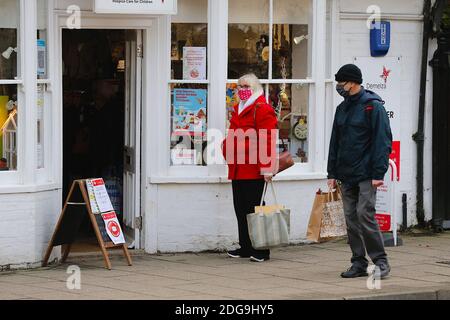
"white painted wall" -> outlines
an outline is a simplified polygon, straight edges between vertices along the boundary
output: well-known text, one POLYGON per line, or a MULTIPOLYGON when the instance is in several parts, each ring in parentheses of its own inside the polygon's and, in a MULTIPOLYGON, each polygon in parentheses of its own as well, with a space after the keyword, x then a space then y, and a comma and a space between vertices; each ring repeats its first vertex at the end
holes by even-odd
MULTIPOLYGON (((222 183, 220 184, 162 184, 157 186, 156 196, 154 200, 156 204, 157 220, 146 224, 147 239, 145 248, 147 252, 153 253, 157 251, 164 252, 176 252, 191 251, 196 252, 206 250, 226 249, 238 243, 238 230, 233 205, 231 183, 222 183), (157 235, 152 237, 150 233, 157 231, 157 235), (156 245, 151 241, 157 241, 156 245)), ((301 242, 305 240, 306 232, 310 213, 314 199, 315 193, 318 189, 326 187, 326 180, 316 180, 306 181, 278 181, 275 185, 279 202, 291 209, 291 241, 296 242, 301 242)), ((270 203, 274 200, 269 194, 266 202, 270 203)))
MULTIPOLYGON (((403 192, 407 194, 408 204, 408 225, 417 225, 416 210, 416 144, 412 139, 412 135, 417 131, 418 119, 422 34, 423 26, 422 21, 416 19, 416 17, 408 18, 404 15, 422 15, 422 1, 387 1, 382 0, 374 1, 366 0, 362 1, 346 0, 340 0, 341 17, 339 27, 339 58, 340 64, 352 63, 354 56, 370 56, 369 31, 366 27, 366 18, 357 19, 357 15, 365 14, 367 7, 374 4, 380 6, 382 15, 391 16, 391 47, 388 56, 402 56, 402 63, 401 88, 400 92, 402 105, 401 122, 401 182, 397 185, 396 206, 398 217, 398 222, 402 224, 402 205, 401 200, 403 192)), ((432 125, 431 112, 432 102, 431 67, 429 71, 427 90, 426 120, 425 163, 425 219, 429 221, 432 217, 431 206, 431 161, 432 157, 431 140, 432 125)), ((339 98, 335 95, 335 105, 339 103, 339 98)), ((430 60, 435 49, 430 49, 430 60)))
MULTIPOLYGON (((0 262, 0 269, 13 268, 39 267, 44 255, 58 219, 61 204, 60 200, 62 196, 60 190, 35 193, 11 194, 0 194, 0 262)), ((60 255, 58 248, 55 248, 51 260, 60 255)))

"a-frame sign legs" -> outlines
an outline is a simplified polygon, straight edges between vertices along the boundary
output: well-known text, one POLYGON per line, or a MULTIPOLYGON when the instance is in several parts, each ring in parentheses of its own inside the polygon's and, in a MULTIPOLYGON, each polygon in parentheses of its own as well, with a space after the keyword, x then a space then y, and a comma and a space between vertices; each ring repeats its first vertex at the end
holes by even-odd
MULTIPOLYGON (((43 266, 45 267, 48 265, 48 261, 53 250, 55 240, 57 233, 61 226, 64 216, 66 212, 69 201, 71 199, 74 189, 76 185, 76 181, 74 181, 71 187, 67 198, 56 226, 54 234, 53 234, 47 249, 43 262, 43 266)), ((66 255, 66 253, 64 253, 66 259, 68 255, 68 251, 66 255)))
MULTIPOLYGON (((85 184, 85 180, 78 180, 73 182, 60 217, 44 258, 43 267, 47 266, 49 258, 54 247, 56 238, 61 227, 68 207, 69 205, 76 206, 85 206, 93 228, 101 251, 104 259, 105 267, 110 270, 112 269, 111 261, 110 261, 107 249, 121 247, 126 258, 128 265, 132 267, 132 260, 127 247, 126 244, 115 245, 113 242, 105 242, 100 231, 96 218, 92 211, 88 194, 85 184), (84 202, 70 202, 70 200, 76 187, 78 187, 81 193, 84 202)), ((66 261, 72 247, 72 243, 63 243, 62 263, 66 261)))

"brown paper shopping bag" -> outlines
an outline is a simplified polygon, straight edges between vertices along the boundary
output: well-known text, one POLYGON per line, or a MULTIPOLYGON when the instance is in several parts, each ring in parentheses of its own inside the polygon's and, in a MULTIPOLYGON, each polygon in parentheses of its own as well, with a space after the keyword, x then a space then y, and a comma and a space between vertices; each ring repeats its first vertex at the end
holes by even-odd
POLYGON ((310 218, 307 231, 307 240, 315 242, 319 242, 321 238, 321 232, 322 222, 324 214, 324 210, 326 209, 326 204, 331 200, 329 199, 334 199, 338 197, 338 191, 325 193, 319 190, 316 194, 311 212, 310 218), (330 198, 330 193, 333 195, 330 198))

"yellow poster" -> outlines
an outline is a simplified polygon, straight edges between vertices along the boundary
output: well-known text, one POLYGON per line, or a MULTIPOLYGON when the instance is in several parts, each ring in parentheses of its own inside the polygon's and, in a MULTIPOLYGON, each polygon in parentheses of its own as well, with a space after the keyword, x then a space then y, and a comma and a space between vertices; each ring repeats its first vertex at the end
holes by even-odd
MULTIPOLYGON (((9 97, 7 96, 0 96, 0 129, 8 118, 7 104, 9 100, 9 97)), ((3 156, 3 138, 1 130, 0 132, 0 158, 4 157, 3 156)))

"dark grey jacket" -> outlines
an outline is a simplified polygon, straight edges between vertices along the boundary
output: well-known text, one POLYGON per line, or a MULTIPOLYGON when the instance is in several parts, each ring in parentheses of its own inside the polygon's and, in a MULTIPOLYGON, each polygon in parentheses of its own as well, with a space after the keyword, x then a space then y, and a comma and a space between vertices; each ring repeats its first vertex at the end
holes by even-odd
POLYGON ((330 145, 328 164, 328 178, 339 180, 348 185, 355 185, 362 181, 369 180, 383 180, 386 173, 389 167, 389 156, 392 150, 392 135, 388 116, 384 107, 384 101, 376 93, 362 88, 361 92, 356 95, 348 97, 338 106, 335 117, 330 145))

